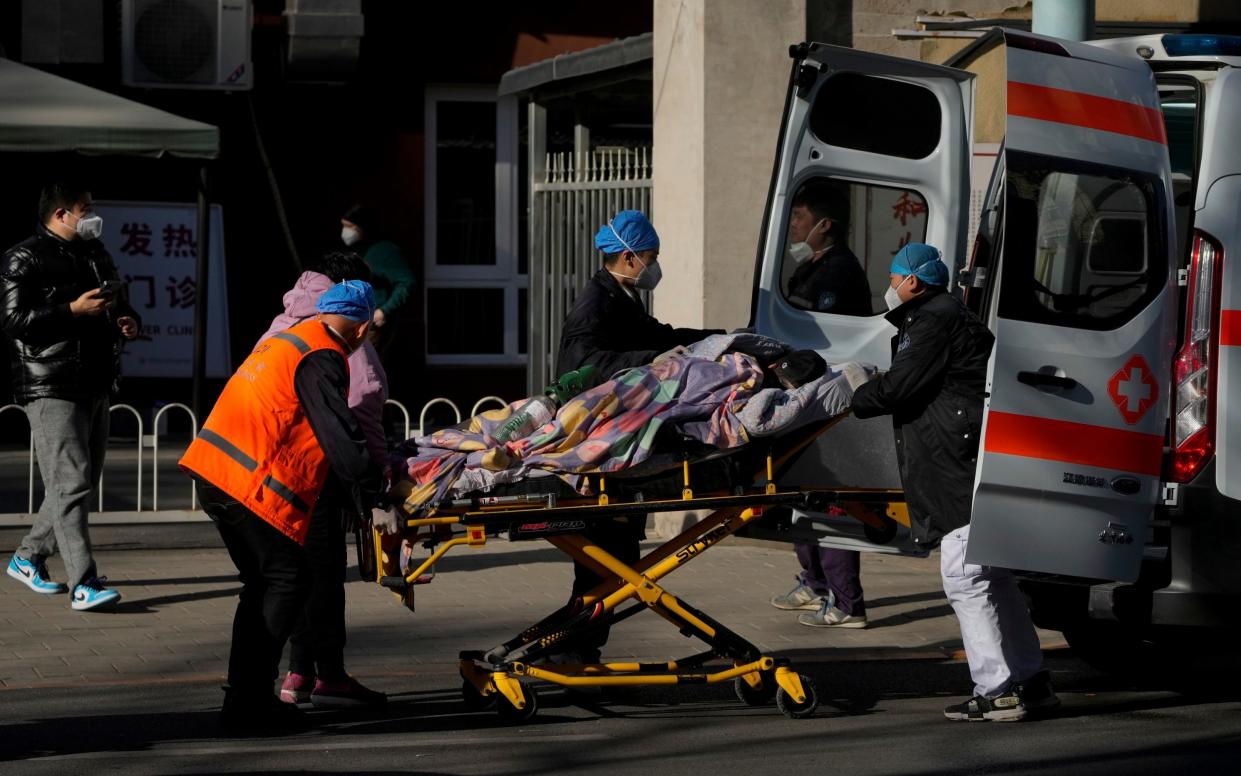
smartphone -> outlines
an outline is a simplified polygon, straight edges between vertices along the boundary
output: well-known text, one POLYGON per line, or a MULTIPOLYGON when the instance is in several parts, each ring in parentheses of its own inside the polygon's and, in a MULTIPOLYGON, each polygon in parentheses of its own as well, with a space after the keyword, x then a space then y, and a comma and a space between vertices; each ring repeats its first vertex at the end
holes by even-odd
POLYGON ((119 280, 107 280, 101 284, 99 295, 105 297, 114 297, 118 295, 124 287, 123 281, 119 280))

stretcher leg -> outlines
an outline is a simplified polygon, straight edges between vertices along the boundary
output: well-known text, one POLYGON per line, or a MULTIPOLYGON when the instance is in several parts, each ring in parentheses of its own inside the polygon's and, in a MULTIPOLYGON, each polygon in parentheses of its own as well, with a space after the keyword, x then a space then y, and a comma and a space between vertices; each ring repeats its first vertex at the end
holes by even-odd
POLYGON ((481 698, 500 693, 500 711, 509 715, 526 715, 525 693, 516 677, 526 677, 568 687, 593 686, 626 686, 734 683, 738 696, 747 703, 768 702, 773 696, 783 713, 795 719, 811 715, 818 703, 812 682, 771 657, 762 655, 755 645, 663 588, 658 581, 762 514, 760 509, 722 509, 629 567, 579 533, 549 537, 549 541, 574 559, 584 563, 610 579, 485 655, 462 653, 462 675, 481 698), (684 634, 704 641, 711 649, 677 661, 663 663, 531 664, 561 643, 603 623, 616 623, 644 609, 649 608, 684 634), (730 665, 708 669, 708 661, 726 659, 730 665), (639 604, 617 612, 618 608, 631 599, 639 604))

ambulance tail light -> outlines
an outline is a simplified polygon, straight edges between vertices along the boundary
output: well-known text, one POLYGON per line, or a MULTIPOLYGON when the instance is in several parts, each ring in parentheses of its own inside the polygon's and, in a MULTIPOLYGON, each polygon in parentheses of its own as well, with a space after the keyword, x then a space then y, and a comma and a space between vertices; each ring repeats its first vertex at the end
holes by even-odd
POLYGON ((1215 392, 1218 357, 1218 326, 1220 307, 1223 252, 1218 242, 1203 232, 1195 229, 1189 267, 1184 342, 1174 361, 1173 380, 1175 401, 1173 413, 1173 447, 1169 476, 1172 481, 1183 483, 1191 481, 1212 457, 1214 449, 1215 392))

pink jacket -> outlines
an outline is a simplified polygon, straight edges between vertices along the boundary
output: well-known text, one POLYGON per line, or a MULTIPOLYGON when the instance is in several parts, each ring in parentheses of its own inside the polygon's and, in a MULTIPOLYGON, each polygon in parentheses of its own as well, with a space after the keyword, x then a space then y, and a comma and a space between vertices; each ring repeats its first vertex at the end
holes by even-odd
MULTIPOLYGON (((373 459, 382 467, 387 463, 387 443, 382 424, 382 413, 388 396, 387 377, 377 352, 368 340, 349 356, 350 384, 348 394, 348 402, 366 437, 368 449, 373 459)), ((334 284, 327 276, 307 270, 299 278, 292 289, 283 296, 284 312, 274 318, 268 331, 259 339, 260 343, 273 335, 317 314, 316 304, 320 296, 334 284)))

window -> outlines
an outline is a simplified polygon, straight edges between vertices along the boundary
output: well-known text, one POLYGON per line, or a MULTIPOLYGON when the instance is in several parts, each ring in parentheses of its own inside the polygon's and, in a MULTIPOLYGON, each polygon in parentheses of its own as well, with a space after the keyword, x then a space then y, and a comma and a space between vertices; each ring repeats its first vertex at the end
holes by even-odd
POLYGON ((504 290, 500 288, 442 288, 428 298, 427 313, 429 322, 435 322, 434 326, 428 326, 428 355, 461 354, 504 354, 504 290))
POLYGON ((521 365, 527 360, 521 348, 526 333, 519 319, 527 279, 518 259, 518 138, 517 107, 515 98, 496 99, 494 89, 429 87, 426 95, 425 235, 426 277, 426 351, 429 364, 521 365))
POLYGON ((1142 175, 1092 166, 1071 167, 1063 161, 1009 152, 1006 189, 1004 250, 1000 317, 1099 330, 1118 327, 1146 306, 1158 293, 1166 279, 1167 265, 1162 259, 1163 227, 1156 185, 1142 175))
POLYGON ((942 121, 939 99, 926 87, 893 79, 848 72, 842 72, 826 80, 815 97, 809 118, 811 130, 824 143, 838 147, 909 159, 921 159, 930 155, 939 145, 942 121))
POLYGON ((800 184, 790 202, 785 231, 786 249, 781 269, 781 289, 787 302, 796 308, 829 314, 866 316, 887 311, 882 297, 889 286, 888 275, 893 255, 909 242, 924 242, 927 226, 927 202, 917 191, 817 177, 800 184))
POLYGON ((492 102, 441 100, 436 103, 436 121, 435 168, 445 173, 435 177, 435 211, 437 244, 436 263, 442 265, 495 265, 495 222, 496 202, 495 191, 496 139, 496 105, 492 102))

